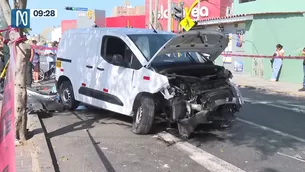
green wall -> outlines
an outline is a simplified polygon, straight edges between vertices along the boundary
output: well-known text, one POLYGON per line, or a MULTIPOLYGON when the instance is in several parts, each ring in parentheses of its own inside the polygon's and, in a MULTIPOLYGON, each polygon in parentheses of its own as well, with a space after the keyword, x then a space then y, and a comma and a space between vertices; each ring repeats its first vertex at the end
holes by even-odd
MULTIPOLYGON (((253 34, 255 30, 255 26, 252 23, 252 21, 246 21, 245 34, 245 39, 244 48, 245 54, 257 54, 255 50, 255 42, 254 44, 252 37, 253 39, 253 34)), ((252 58, 244 58, 243 63, 244 61, 244 73, 247 74, 251 75, 252 73, 252 58)))
POLYGON ((305 0, 289 0, 291 1, 283 0, 258 0, 250 2, 244 3, 239 4, 239 0, 234 0, 233 9, 233 13, 236 14, 244 14, 255 13, 274 12, 284 12, 301 11, 305 11, 305 0))
MULTIPOLYGON (((252 22, 246 22, 247 29, 245 46, 246 54, 272 55, 275 50, 275 45, 279 43, 284 46, 285 56, 297 56, 305 46, 305 14, 256 14, 252 22)), ((252 2, 242 3, 240 5, 239 0, 234 0, 233 11, 234 15, 239 14, 267 13, 270 12, 288 12, 305 11, 305 0, 294 0, 290 1, 278 0, 257 0, 252 2)), ((302 60, 290 60, 284 59, 282 70, 279 80, 285 82, 302 83, 304 74, 303 73, 303 69, 302 60)), ((263 59, 262 72, 263 70, 263 78, 270 79, 272 70, 271 68, 270 59, 263 59)), ((245 58, 244 63, 244 67, 245 73, 256 76, 253 70, 253 58, 245 58)))
MULTIPOLYGON (((305 34, 303 34, 305 30, 305 16, 302 14, 284 14, 279 15, 260 15, 254 16, 254 20, 253 20, 246 39, 252 42, 251 44, 246 42, 247 47, 246 52, 250 54, 256 54, 255 48, 260 55, 271 55, 274 53, 276 44, 280 43, 284 46, 285 56, 295 56, 299 55, 302 50, 305 46, 305 34)), ((303 72, 302 60, 298 60, 290 59, 292 60, 284 59, 283 64, 282 71, 279 80, 286 82, 301 83, 304 75, 303 72)), ((264 73, 263 78, 270 79, 272 70, 270 63, 270 59, 264 59, 263 64, 264 68, 263 69, 264 73)), ((251 73, 252 69, 252 63, 253 63, 251 58, 247 58, 245 61, 245 67, 246 73, 251 73)))

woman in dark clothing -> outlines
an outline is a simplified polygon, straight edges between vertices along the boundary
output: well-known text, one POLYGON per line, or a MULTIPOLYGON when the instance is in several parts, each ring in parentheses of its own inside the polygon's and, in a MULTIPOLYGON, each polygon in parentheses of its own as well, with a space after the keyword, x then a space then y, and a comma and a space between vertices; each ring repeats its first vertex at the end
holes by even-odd
MULTIPOLYGON (((34 77, 34 83, 38 83, 39 79, 39 75, 40 67, 39 58, 40 52, 37 50, 32 48, 31 50, 31 54, 30 61, 32 63, 34 72, 33 71, 34 77)), ((36 40, 32 40, 32 45, 36 46, 37 45, 37 41, 36 40)))

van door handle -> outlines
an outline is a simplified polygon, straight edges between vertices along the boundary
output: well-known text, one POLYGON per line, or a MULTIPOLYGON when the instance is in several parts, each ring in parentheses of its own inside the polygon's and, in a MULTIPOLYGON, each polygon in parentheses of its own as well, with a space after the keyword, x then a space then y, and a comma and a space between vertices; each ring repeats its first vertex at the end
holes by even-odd
POLYGON ((92 69, 93 67, 94 66, 86 65, 86 67, 92 69))
POLYGON ((104 68, 101 68, 97 67, 97 70, 104 71, 104 68))

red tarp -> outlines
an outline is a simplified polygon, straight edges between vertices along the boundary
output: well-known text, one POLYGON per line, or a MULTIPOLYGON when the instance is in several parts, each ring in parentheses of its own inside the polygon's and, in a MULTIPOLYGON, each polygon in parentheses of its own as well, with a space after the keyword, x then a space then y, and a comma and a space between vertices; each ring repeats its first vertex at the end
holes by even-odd
POLYGON ((14 70, 16 66, 15 64, 16 52, 15 48, 13 48, 14 44, 10 46, 10 54, 11 54, 5 82, 3 98, 2 103, 2 107, 0 117, 0 171, 3 172, 16 172, 15 157, 15 128, 14 124, 15 120, 14 115, 14 97, 15 93, 14 88, 14 78, 15 78, 14 74, 14 70))

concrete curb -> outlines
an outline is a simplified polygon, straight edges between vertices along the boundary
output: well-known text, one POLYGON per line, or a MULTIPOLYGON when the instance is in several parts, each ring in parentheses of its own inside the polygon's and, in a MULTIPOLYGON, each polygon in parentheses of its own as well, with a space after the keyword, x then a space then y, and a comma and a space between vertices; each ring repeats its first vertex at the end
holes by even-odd
POLYGON ((292 96, 301 98, 305 98, 305 92, 304 94, 300 93, 298 94, 294 92, 280 91, 274 90, 260 86, 252 86, 245 84, 238 84, 237 83, 238 87, 243 88, 252 89, 261 91, 266 92, 268 92, 280 94, 288 96, 292 96))
POLYGON ((51 156, 49 150, 46 140, 46 136, 45 135, 41 124, 39 118, 37 114, 28 114, 28 123, 29 131, 33 131, 33 138, 30 139, 31 143, 32 141, 33 149, 31 150, 32 162, 32 166, 33 172, 55 172, 51 156))

